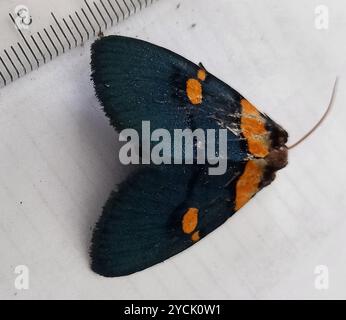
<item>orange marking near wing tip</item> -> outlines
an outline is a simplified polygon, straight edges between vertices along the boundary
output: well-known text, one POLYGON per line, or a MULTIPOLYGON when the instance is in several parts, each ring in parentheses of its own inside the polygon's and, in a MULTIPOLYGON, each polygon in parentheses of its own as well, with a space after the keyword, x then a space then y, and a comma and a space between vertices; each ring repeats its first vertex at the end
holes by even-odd
POLYGON ((239 179, 236 186, 235 210, 239 210, 243 206, 253 197, 258 190, 263 174, 264 167, 261 162, 265 160, 251 160, 246 163, 245 169, 242 175, 239 179))
POLYGON ((242 107, 241 128, 242 132, 244 136, 247 140, 249 150, 251 154, 257 157, 266 157, 269 153, 269 140, 268 136, 269 134, 265 126, 265 119, 261 115, 259 111, 248 101, 246 99, 242 99, 240 103, 242 107))
POLYGON ((203 69, 199 69, 197 74, 197 78, 202 81, 205 81, 207 74, 206 76, 206 71, 203 69))
POLYGON ((189 234, 193 232, 197 226, 198 222, 198 214, 199 210, 196 208, 189 208, 185 214, 184 215, 182 221, 182 228, 184 233, 189 234))
POLYGON ((200 82, 196 79, 188 79, 186 86, 186 89, 187 95, 191 103, 195 105, 197 104, 201 104, 202 102, 202 86, 200 82))
POLYGON ((191 237, 191 240, 195 242, 199 240, 200 240, 200 238, 199 231, 197 231, 193 233, 191 237))

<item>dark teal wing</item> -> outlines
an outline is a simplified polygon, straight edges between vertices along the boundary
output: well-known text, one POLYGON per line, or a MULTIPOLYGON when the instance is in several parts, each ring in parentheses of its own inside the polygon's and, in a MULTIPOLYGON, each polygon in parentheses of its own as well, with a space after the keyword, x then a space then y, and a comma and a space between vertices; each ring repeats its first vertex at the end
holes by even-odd
POLYGON ((149 120, 152 131, 158 128, 164 128, 172 133, 174 129, 182 129, 189 128, 193 130, 197 128, 207 129, 216 129, 224 128, 228 130, 228 159, 235 161, 243 160, 247 155, 246 150, 246 144, 240 133, 240 101, 242 96, 229 86, 206 71, 206 77, 202 80, 198 80, 198 72, 205 68, 192 62, 169 50, 141 40, 118 36, 110 36, 97 40, 92 46, 92 56, 91 63, 93 80, 96 94, 112 124, 119 130, 127 128, 134 128, 141 135, 142 121, 149 120), (201 104, 192 103, 187 92, 187 82, 192 79, 198 81, 201 86, 201 104))
POLYGON ((193 65, 186 62, 171 58, 165 54, 164 49, 160 50, 143 41, 117 36, 109 36, 95 42, 92 47, 92 57, 91 61, 92 73, 96 94, 103 106, 105 111, 111 122, 117 129, 132 128, 141 133, 142 120, 150 120, 152 129, 163 128, 170 130, 177 128, 189 128, 188 116, 182 104, 177 103, 177 97, 180 93, 175 84, 174 75, 183 70, 193 73, 193 65))
POLYGON ((211 232, 223 223, 258 191, 273 180, 275 171, 285 164, 286 154, 282 144, 288 139, 268 117, 266 121, 267 129, 271 134, 271 142, 274 152, 266 159, 250 161, 248 145, 241 128, 242 109, 241 104, 243 97, 233 89, 209 73, 205 69, 168 50, 140 40, 116 36, 110 36, 97 41, 92 45, 92 76, 97 95, 113 125, 119 130, 132 127, 141 135, 142 121, 150 121, 152 131, 158 128, 163 128, 171 132, 175 129, 227 129, 227 170, 224 175, 209 175, 210 164, 202 165, 153 165, 142 167, 119 186, 119 191, 113 192, 94 231, 91 250, 92 267, 95 272, 105 276, 118 276, 127 275, 144 269, 163 261, 189 247, 211 232), (239 190, 240 198, 235 194, 239 190), (241 183, 238 189, 239 178, 241 183))
MULTIPOLYGON (((105 276, 120 276, 136 272, 163 261, 187 248, 221 224, 233 213, 234 193, 233 189, 235 179, 242 169, 241 161, 247 156, 246 147, 239 135, 230 131, 228 145, 230 154, 227 173, 222 176, 208 176, 208 166, 191 165, 187 166, 147 166, 140 169, 119 186, 119 191, 113 192, 94 231, 91 250, 92 266, 93 270, 105 276), (184 230, 183 221, 188 212, 196 213, 197 219, 193 230, 184 230)), ((175 129, 218 129, 223 126, 239 132, 239 103, 241 96, 235 91, 199 66, 168 50, 137 39, 115 36, 104 38, 95 42, 92 47, 92 76, 97 96, 112 124, 119 130, 133 127, 140 135, 142 121, 150 120, 151 129, 164 128, 171 132, 175 129), (187 93, 187 83, 191 78, 200 83, 202 90, 202 101, 198 106, 192 102, 187 93), (201 69, 207 74, 203 80, 198 79, 198 73, 201 69)))
POLYGON ((127 275, 142 270, 165 260, 191 246, 227 220, 234 212, 234 186, 237 176, 241 174, 242 167, 230 167, 224 176, 209 176, 207 167, 201 166, 148 166, 140 169, 119 186, 119 191, 113 193, 104 208, 103 213, 94 231, 91 248, 92 270, 104 276, 110 277, 127 275), (189 213, 195 213, 194 221, 189 225, 185 220, 189 213))
POLYGON ((104 208, 103 213, 94 231, 91 248, 92 270, 104 276, 120 276, 130 274, 144 269, 162 261, 188 247, 189 238, 182 238, 170 220, 176 215, 180 207, 188 197, 194 177, 194 166, 147 166, 141 168, 120 185, 118 191, 112 193, 104 208))
POLYGON ((203 166, 199 167, 199 172, 196 176, 188 198, 184 204, 186 211, 189 208, 194 208, 198 209, 198 223, 195 229, 191 234, 191 237, 194 232, 198 232, 199 240, 213 231, 222 224, 235 213, 236 185, 239 177, 243 174, 245 165, 242 163, 229 162, 226 173, 222 175, 209 175, 207 166, 203 166))

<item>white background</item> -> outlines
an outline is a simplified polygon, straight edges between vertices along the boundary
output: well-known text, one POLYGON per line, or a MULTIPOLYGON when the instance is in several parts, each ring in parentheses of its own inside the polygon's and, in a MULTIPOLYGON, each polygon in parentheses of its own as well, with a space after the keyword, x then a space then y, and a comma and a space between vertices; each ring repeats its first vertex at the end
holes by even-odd
POLYGON ((10 299, 47 298, 165 299, 234 298, 264 299, 269 298, 346 298, 346 180, 345 152, 346 118, 344 80, 346 73, 346 6, 344 1, 282 0, 161 0, 156 4, 112 29, 110 33, 139 37, 169 48, 197 63, 202 62, 206 68, 236 89, 289 131, 291 144, 303 135, 324 113, 336 74, 340 77, 335 106, 330 116, 314 135, 290 153, 289 165, 279 173, 274 183, 259 194, 225 224, 196 245, 166 262, 131 276, 120 278, 103 278, 90 271, 88 253, 91 231, 111 190, 126 176, 128 170, 120 166, 117 159, 119 145, 116 134, 101 110, 90 82, 90 60, 89 45, 73 50, 0 91, 0 298, 10 299), (19 291, 14 287, 14 267, 23 264, 30 269, 30 289, 19 291), (316 30, 314 9, 321 3, 329 7, 329 30, 316 30), (316 290, 314 269, 318 264, 329 267, 329 290, 316 290))

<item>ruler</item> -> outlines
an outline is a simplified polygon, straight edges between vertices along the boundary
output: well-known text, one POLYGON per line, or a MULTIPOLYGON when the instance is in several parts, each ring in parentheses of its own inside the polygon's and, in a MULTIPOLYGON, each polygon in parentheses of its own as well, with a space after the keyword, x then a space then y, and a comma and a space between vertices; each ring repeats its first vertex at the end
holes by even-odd
POLYGON ((110 28, 147 7, 157 0, 69 0, 41 0, 20 0, 20 5, 18 0, 1 0, 0 9, 0 87, 3 87, 43 65, 60 55, 97 37, 102 35, 104 31, 110 28))

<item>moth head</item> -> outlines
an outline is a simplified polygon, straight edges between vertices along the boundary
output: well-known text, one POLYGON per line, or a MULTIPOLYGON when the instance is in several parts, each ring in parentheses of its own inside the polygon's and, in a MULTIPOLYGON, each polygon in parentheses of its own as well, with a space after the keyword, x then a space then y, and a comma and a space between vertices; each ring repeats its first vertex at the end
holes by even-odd
POLYGON ((259 189, 271 183, 275 178, 276 172, 286 166, 288 162, 288 149, 286 145, 288 138, 287 132, 279 125, 272 120, 266 115, 257 110, 258 109, 245 99, 242 99, 240 103, 241 105, 241 131, 246 141, 249 157, 257 168, 259 184, 259 189))
POLYGON ((256 158, 265 158, 274 150, 279 150, 285 146, 288 138, 288 134, 281 126, 277 124, 266 115, 257 110, 249 101, 243 98, 240 103, 241 105, 241 120, 240 127, 243 135, 247 142, 248 150, 249 154, 256 158))

